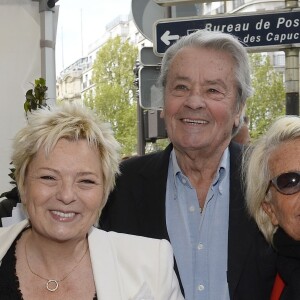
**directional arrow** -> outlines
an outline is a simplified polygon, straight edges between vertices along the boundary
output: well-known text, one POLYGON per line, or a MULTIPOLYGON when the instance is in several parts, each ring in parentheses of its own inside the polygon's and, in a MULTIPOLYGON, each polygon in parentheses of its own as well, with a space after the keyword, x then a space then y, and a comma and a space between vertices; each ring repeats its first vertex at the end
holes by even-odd
POLYGON ((161 41, 165 43, 167 46, 170 45, 170 41, 173 40, 177 40, 179 39, 179 35, 170 35, 170 31, 168 29, 161 37, 161 41))

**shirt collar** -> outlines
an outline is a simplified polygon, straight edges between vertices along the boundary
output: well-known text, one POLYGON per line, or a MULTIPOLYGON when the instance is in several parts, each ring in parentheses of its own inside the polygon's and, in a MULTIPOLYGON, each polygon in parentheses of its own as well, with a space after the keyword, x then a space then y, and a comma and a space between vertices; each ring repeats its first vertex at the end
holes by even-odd
POLYGON ((229 167, 229 151, 228 147, 227 147, 224 152, 221 159, 218 169, 218 172, 217 172, 213 181, 213 185, 216 185, 219 181, 219 185, 221 184, 224 178, 228 173, 229 167))
MULTIPOLYGON (((229 169, 229 150, 227 146, 221 158, 220 165, 219 163, 218 171, 216 174, 212 185, 215 186, 219 181, 219 185, 220 185, 229 169)), ((178 174, 187 178, 188 182, 189 182, 188 178, 184 175, 179 166, 174 148, 173 148, 171 152, 171 157, 170 157, 173 169, 173 172, 172 177, 173 175, 175 185, 177 185, 176 176, 178 174)))

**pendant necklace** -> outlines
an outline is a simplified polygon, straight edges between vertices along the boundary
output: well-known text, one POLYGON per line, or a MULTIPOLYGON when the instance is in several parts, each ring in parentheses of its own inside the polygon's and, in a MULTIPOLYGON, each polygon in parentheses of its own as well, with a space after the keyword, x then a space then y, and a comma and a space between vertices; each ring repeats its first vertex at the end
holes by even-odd
POLYGON ((31 273, 40 278, 46 281, 46 289, 51 292, 55 292, 59 287, 59 283, 63 281, 67 278, 68 278, 71 273, 77 268, 85 256, 87 252, 89 247, 87 245, 87 248, 77 264, 71 269, 71 271, 66 274, 63 278, 59 280, 53 279, 49 279, 42 276, 34 272, 31 268, 28 261, 27 252, 27 244, 28 238, 25 243, 25 254, 27 265, 31 273))

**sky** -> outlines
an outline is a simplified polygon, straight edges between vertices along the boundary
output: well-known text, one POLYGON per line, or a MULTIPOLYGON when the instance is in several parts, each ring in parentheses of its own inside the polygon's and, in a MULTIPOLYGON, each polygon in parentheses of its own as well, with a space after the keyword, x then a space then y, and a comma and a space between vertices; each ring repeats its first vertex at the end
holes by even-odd
POLYGON ((131 9, 131 0, 60 0, 55 4, 59 6, 59 15, 57 28, 56 45, 56 73, 59 74, 64 69, 83 56, 86 56, 88 52, 88 46, 102 36, 105 31, 105 26, 120 15, 126 15, 130 13, 131 9))

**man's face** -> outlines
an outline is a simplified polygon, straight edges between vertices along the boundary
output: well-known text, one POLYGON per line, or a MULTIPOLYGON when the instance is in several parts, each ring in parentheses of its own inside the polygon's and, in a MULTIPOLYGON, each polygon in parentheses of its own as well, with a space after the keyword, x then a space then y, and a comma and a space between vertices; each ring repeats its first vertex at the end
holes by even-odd
POLYGON ((239 124, 239 118, 241 110, 237 111, 237 90, 235 76, 235 65, 233 60, 229 54, 211 49, 188 47, 180 50, 173 59, 168 73, 164 97, 165 101, 164 109, 162 115, 165 120, 168 136, 176 149, 183 151, 193 151, 198 150, 210 152, 217 148, 225 149, 230 142, 233 126, 239 124))

